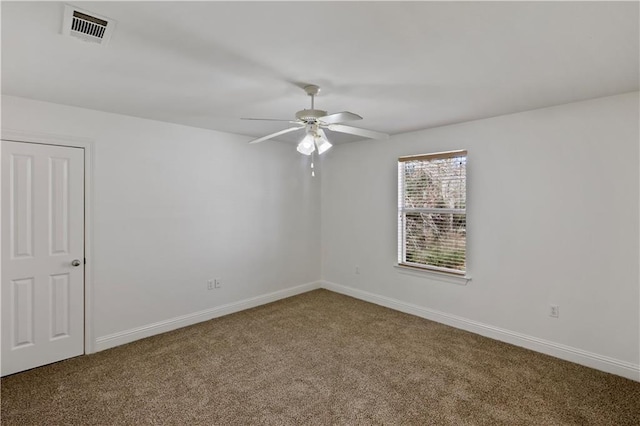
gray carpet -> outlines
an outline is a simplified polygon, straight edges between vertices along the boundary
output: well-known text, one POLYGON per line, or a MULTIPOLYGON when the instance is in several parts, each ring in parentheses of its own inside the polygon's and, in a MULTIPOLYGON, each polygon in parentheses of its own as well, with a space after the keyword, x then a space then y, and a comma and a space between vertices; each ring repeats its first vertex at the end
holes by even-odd
POLYGON ((318 290, 87 356, 83 356, 7 377, 1 380, 1 412, 3 425, 241 425, 258 424, 281 425, 369 424, 404 425, 640 425, 640 383, 635 382, 324 290, 318 290))

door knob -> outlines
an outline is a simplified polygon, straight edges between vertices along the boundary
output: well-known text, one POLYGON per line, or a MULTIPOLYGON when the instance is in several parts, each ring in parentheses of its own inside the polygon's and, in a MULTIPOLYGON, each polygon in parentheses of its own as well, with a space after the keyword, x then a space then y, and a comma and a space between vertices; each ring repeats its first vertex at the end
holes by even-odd
POLYGON ((81 261, 78 259, 74 259, 71 263, 72 266, 76 267, 81 265, 81 261))

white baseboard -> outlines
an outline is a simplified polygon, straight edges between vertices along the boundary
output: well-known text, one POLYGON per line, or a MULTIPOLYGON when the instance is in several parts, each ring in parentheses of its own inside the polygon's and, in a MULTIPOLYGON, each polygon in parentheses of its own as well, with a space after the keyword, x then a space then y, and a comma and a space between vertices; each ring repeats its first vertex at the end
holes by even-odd
POLYGON ((323 281, 320 286, 325 289, 406 313, 468 331, 494 339, 529 349, 572 362, 640 382, 640 365, 635 364, 534 337, 485 324, 465 318, 430 309, 384 296, 330 282, 323 281))
POLYGON ((311 282, 286 289, 246 299, 220 306, 154 323, 132 329, 119 332, 97 338, 95 342, 95 350, 100 351, 148 337, 205 321, 218 317, 241 311, 320 288, 320 282, 311 282))

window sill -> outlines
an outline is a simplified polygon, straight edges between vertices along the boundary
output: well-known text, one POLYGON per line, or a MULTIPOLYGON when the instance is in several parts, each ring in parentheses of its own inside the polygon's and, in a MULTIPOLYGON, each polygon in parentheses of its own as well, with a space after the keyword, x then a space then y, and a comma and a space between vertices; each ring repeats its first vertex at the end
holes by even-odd
POLYGON ((397 264, 397 262, 394 266, 398 271, 400 273, 424 278, 431 279, 462 285, 467 285, 469 281, 471 281, 471 276, 465 275, 457 275, 425 269, 397 264))

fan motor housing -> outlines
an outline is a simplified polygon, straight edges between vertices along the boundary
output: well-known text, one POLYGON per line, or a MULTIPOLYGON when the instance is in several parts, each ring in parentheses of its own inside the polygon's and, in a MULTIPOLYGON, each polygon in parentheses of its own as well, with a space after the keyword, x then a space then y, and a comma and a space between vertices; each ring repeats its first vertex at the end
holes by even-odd
POLYGON ((314 109, 303 109, 303 110, 296 112, 296 118, 303 121, 311 121, 315 122, 318 118, 323 117, 327 115, 327 111, 314 109))

